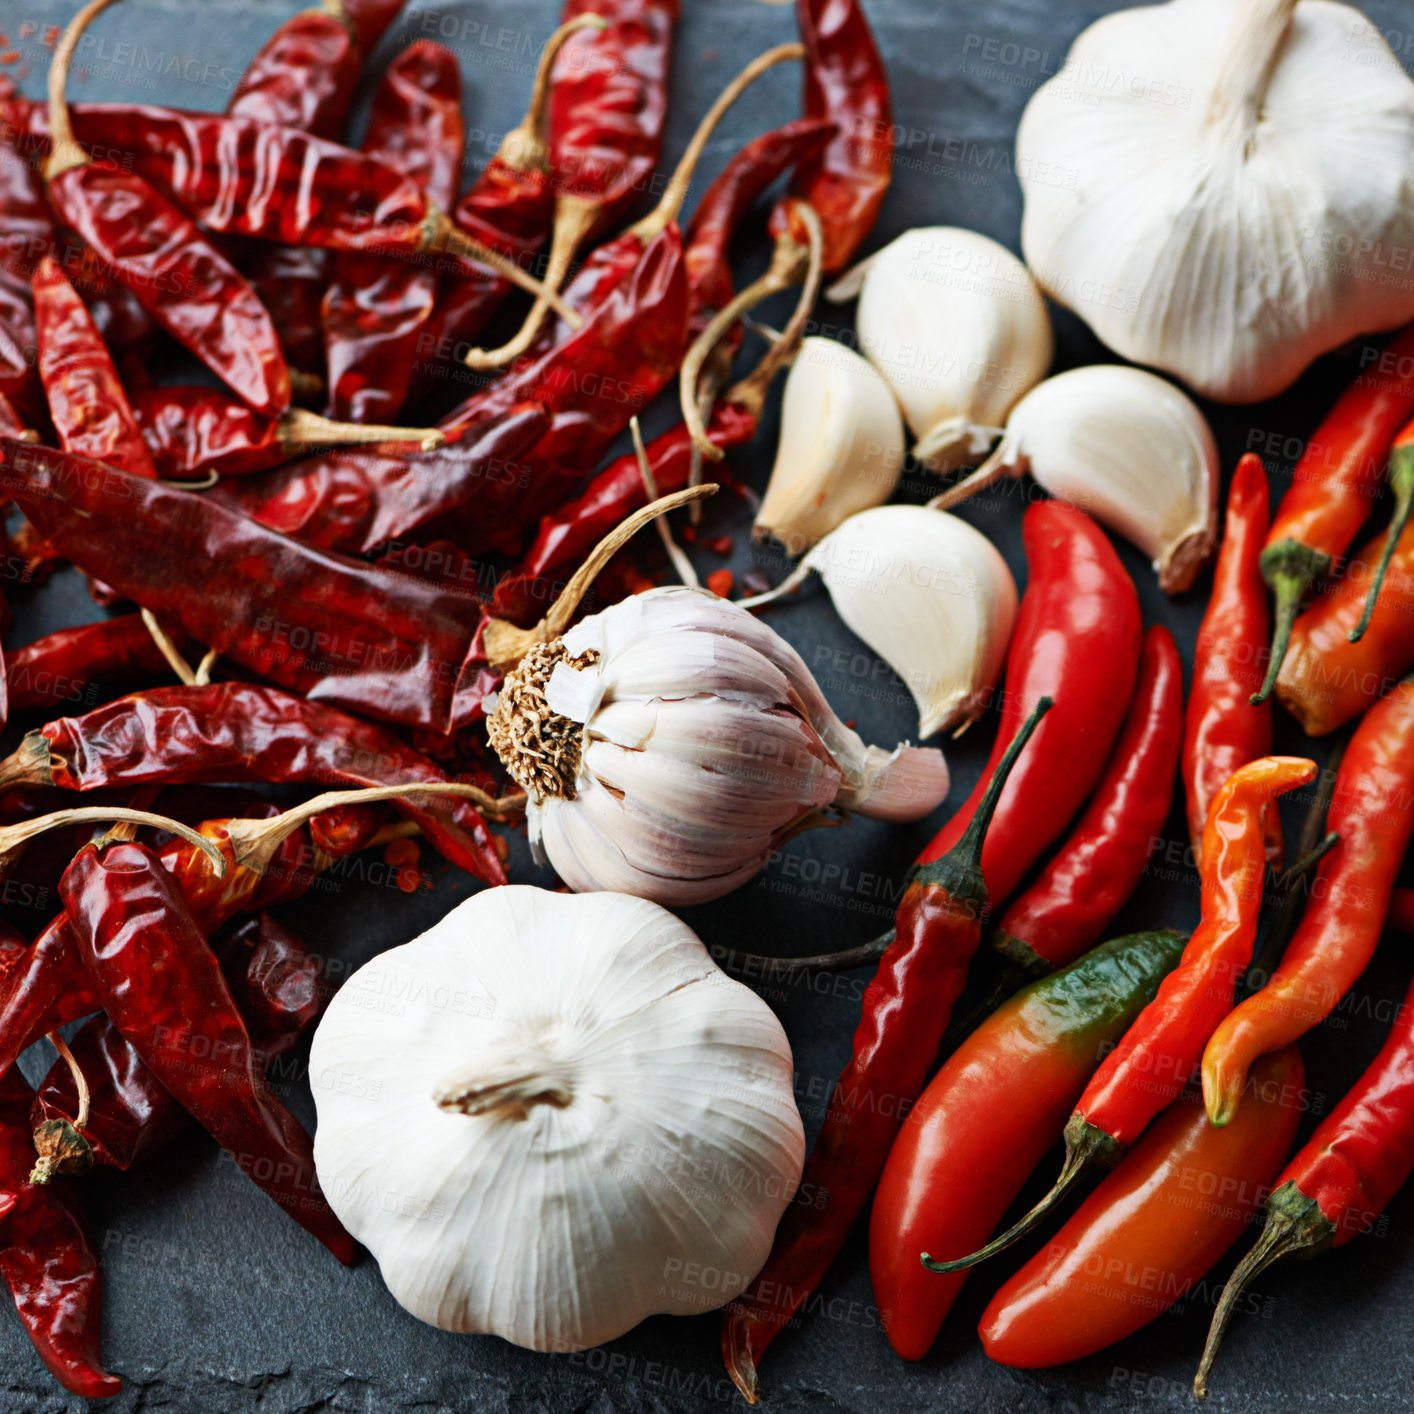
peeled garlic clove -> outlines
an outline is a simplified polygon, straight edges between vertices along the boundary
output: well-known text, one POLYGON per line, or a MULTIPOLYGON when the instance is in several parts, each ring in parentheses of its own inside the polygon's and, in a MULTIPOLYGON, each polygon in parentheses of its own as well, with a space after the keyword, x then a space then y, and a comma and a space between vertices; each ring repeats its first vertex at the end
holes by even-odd
POLYGON ((974 717, 988 703, 1000 680, 1017 608, 1017 590, 1009 568, 993 544, 969 524, 945 513, 919 506, 885 506, 854 516, 816 546, 801 564, 822 576, 838 615, 853 632, 894 669, 918 703, 922 739, 974 717))
POLYGON ((756 538, 770 537, 784 544, 792 555, 802 553, 854 512, 886 502, 897 484, 906 455, 902 420, 889 387, 867 360, 841 344, 820 337, 806 338, 789 372, 783 394, 780 437, 775 463, 754 527, 756 538))
POLYGON ((946 470, 980 459, 996 439, 1013 405, 1046 374, 1052 358, 1053 336, 1042 293, 1025 265, 1003 246, 978 233, 950 226, 910 229, 831 288, 830 297, 845 298, 858 291, 857 325, 862 350, 888 381, 917 440, 915 455, 936 470, 946 470))
POLYGON ((574 891, 613 889, 673 906, 708 901, 748 881, 780 844, 830 804, 886 820, 913 820, 933 809, 948 793, 948 771, 941 751, 904 746, 891 753, 867 745, 833 713, 797 652, 776 633, 740 607, 703 591, 674 586, 647 591, 583 620, 559 639, 531 650, 505 681, 488 722, 491 744, 529 798, 527 814, 532 844, 574 891))
POLYGON ((1015 166, 1025 196, 1022 248, 1043 289, 1086 321, 1105 344, 1127 358, 1176 375, 1205 396, 1237 404, 1264 400, 1288 388, 1315 357, 1362 333, 1393 328, 1414 317, 1408 253, 1414 246, 1414 84, 1373 22, 1351 6, 1307 0, 1172 0, 1106 15, 1080 34, 1060 71, 1030 98, 1018 129, 1015 166))
POLYGON ((1014 408, 1003 440, 985 466, 933 502, 942 507, 952 505, 999 474, 1029 472, 1049 494, 1076 505, 1135 544, 1152 559, 1162 589, 1173 595, 1188 590, 1214 552, 1217 532, 1219 465, 1215 439, 1201 411, 1181 390, 1150 372, 1121 366, 1095 365, 1068 371, 1043 382, 1014 408))

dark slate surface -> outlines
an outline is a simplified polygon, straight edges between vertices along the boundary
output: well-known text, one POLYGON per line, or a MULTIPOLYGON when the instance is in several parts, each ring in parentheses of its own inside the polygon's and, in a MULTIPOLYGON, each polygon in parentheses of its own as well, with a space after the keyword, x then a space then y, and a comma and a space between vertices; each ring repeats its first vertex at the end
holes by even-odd
MULTIPOLYGON (((488 1338, 456 1338, 417 1323, 388 1296, 371 1259, 345 1272, 204 1142, 189 1142, 134 1176, 90 1180, 96 1239, 105 1266, 105 1357, 128 1384, 111 1408, 187 1414, 293 1414, 297 1411, 516 1411, 705 1411, 731 1408, 737 1398, 717 1359, 717 1318, 653 1320, 611 1346, 574 1357, 545 1358, 488 1338)), ((894 1358, 876 1325, 861 1235, 854 1236, 821 1292, 814 1318, 777 1342, 764 1363, 762 1410, 777 1414, 829 1411, 1092 1411, 1183 1407, 1215 1292, 1231 1261, 1189 1299, 1119 1346, 1065 1369, 1020 1374, 989 1364, 972 1332, 990 1291, 1021 1259, 1003 1260, 969 1282, 930 1358, 909 1366, 894 1358)), ((1064 0, 874 0, 869 9, 892 73, 901 138, 897 174, 873 245, 914 224, 969 225, 1017 248, 1020 196, 1010 164, 1012 133, 1028 94, 1058 68, 1072 37, 1108 6, 1064 0)), ((1301 1409, 1409 1407, 1409 1311, 1414 1304, 1414 1202, 1406 1193, 1391 1206, 1386 1231, 1312 1263, 1283 1266, 1260 1280, 1261 1317, 1238 1323, 1214 1384, 1211 1407, 1240 1414, 1301 1409)), ((798 838, 751 887, 688 916, 709 946, 805 954, 862 941, 887 925, 891 886, 952 804, 929 822, 896 830, 866 823, 798 838)), ((244 0, 128 0, 97 22, 75 97, 136 97, 217 110, 260 41, 297 6, 244 0)), ((468 177, 522 110, 534 56, 557 16, 554 0, 433 4, 414 0, 369 62, 374 78, 401 42, 435 37, 460 53, 467 85, 468 177)), ((287 912, 335 974, 417 933, 468 893, 468 881, 442 868, 430 893, 404 897, 375 862, 287 912)), ((870 739, 891 744, 917 724, 907 693, 832 617, 825 595, 814 590, 772 619, 816 669, 832 703, 870 739)), ((670 156, 723 82, 750 54, 792 36, 791 9, 755 0, 686 0, 675 76, 670 156)), ((856 972, 764 987, 795 1045, 800 1103, 812 1138, 829 1082, 846 1055, 867 974, 856 972)), ((1213 412, 1228 469, 1248 446, 1263 449, 1280 489, 1320 414, 1357 365, 1358 348, 1331 357, 1275 404, 1213 412)), ((1406 946, 1394 937, 1359 985, 1343 1023, 1323 1026, 1303 1044, 1312 1090, 1334 1099, 1372 1055, 1410 974, 1406 946)), ((1114 928, 1194 923, 1197 897, 1177 808, 1143 888, 1114 928)), ((81 1404, 57 1392, 13 1316, 0 1310, 0 1411, 57 1411, 81 1404)), ((728 120, 708 152, 706 178, 749 136, 796 113, 796 80, 787 72, 761 84, 728 120)), ((46 28, 70 18, 69 0, 10 0, 0 28, 20 50, 28 91, 42 93, 46 28)), ((97 612, 72 576, 41 593, 17 595, 13 644, 97 612)), ((1027 491, 1014 485, 961 511, 995 538, 1024 585, 1018 526, 1027 491)), ((1167 622, 1190 651, 1203 597, 1166 601, 1138 553, 1121 545, 1150 619, 1167 622)), ((781 576, 779 556, 750 546, 746 509, 725 502, 708 508, 707 526, 735 533, 731 567, 781 576)), ((949 746, 956 803, 972 788, 991 740, 991 723, 949 746)), ((1414 22, 1408 0, 1372 0, 1368 7, 1406 61, 1414 64, 1414 22)), ((1105 357, 1075 318, 1057 316, 1060 368, 1105 357)), ((759 490, 770 466, 775 414, 754 447, 734 457, 734 469, 759 490)), ((295 1110, 313 1120, 302 1060, 282 1078, 295 1110)), ((545 881, 515 841, 514 878, 545 881)), ((762 268, 763 245, 742 248, 742 273, 762 268)), ((1308 749, 1283 717, 1279 747, 1308 749)), ((927 495, 926 477, 909 474, 904 494, 927 495)), ((851 311, 820 311, 834 334, 851 311)), ((648 430, 667 425, 672 409, 655 407, 648 430)), ((704 572, 723 562, 699 550, 704 572)))

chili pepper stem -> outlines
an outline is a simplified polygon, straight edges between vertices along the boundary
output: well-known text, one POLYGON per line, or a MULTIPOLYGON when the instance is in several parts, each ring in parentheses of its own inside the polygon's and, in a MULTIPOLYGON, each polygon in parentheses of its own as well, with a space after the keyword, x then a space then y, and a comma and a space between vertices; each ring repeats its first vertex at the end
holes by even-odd
POLYGON ((867 943, 832 953, 795 958, 769 957, 730 950, 724 954, 713 954, 724 969, 736 967, 767 977, 786 975, 808 971, 839 971, 865 965, 878 960, 896 938, 896 930, 892 928, 867 943))
POLYGON ((89 156, 75 139, 66 99, 66 90, 68 71, 79 40, 92 20, 111 4, 114 0, 91 0, 71 20, 56 46, 48 74, 49 121, 51 138, 50 153, 44 168, 45 180, 50 181, 64 172, 89 163, 89 156))
POLYGON ((1035 1227, 1076 1185, 1082 1176, 1095 1166, 1111 1167, 1122 1155, 1122 1147, 1107 1133, 1077 1116, 1072 1116, 1065 1129, 1066 1155, 1061 1172, 1053 1188, 1030 1210, 1009 1229, 970 1255, 949 1261, 937 1261, 927 1253, 920 1254, 922 1264, 930 1271, 943 1274, 965 1270, 1004 1250, 1035 1227))
POLYGON ((1335 1228, 1314 1199, 1306 1197, 1293 1181, 1288 1181, 1273 1193, 1268 1201, 1265 1227, 1256 1242, 1229 1277, 1215 1310, 1193 1387, 1195 1399, 1206 1400, 1208 1380, 1220 1346, 1242 1293, 1254 1278, 1269 1266, 1288 1256, 1311 1258, 1332 1244, 1335 1228))
POLYGON ((1410 443, 1396 444, 1391 456, 1389 482, 1395 497, 1395 508, 1388 528, 1379 561, 1372 576, 1367 598, 1360 621, 1348 634, 1349 641, 1355 643, 1361 639, 1368 628, 1391 561, 1414 506, 1414 433, 1410 443))
POLYGON ((199 848, 212 862, 219 878, 225 874, 225 862, 215 844, 187 826, 167 817, 142 810, 112 806, 63 809, 12 824, 0 827, 0 877, 4 876, 13 866, 24 847, 33 838, 50 830, 83 824, 122 821, 149 826, 175 834, 199 848))
MULTIPOLYGON (((693 588, 700 588, 700 582, 693 565, 674 537, 665 516, 655 518, 654 524, 662 544, 682 583, 693 588)), ((639 471, 650 503, 659 501, 660 495, 647 455, 641 432, 639 420, 636 415, 630 419, 630 429, 639 471)), ((692 502, 694 509, 701 503, 692 502)))
POLYGON ((143 623, 163 657, 183 684, 190 686, 196 684, 196 674, 180 653, 151 610, 142 607, 139 612, 143 623))
POLYGON ((445 434, 436 427, 416 428, 374 424, 363 424, 334 421, 302 408, 292 408, 280 416, 275 432, 281 447, 289 452, 332 445, 352 445, 391 442, 417 442, 423 451, 431 451, 445 445, 445 434))
POLYGON ((0 791, 28 787, 52 785, 54 760, 47 740, 41 731, 31 731, 25 735, 20 744, 0 765, 0 791))
MULTIPOLYGON (((677 218, 705 146, 724 113, 760 75, 783 61, 803 59, 805 51, 800 43, 790 43, 768 50, 749 63, 725 88, 702 119, 667 184, 655 209, 625 232, 645 247, 677 218)), ((544 282, 550 292, 558 291, 577 250, 599 217, 600 202, 564 193, 557 201, 551 248, 544 282)), ((482 372, 507 364, 527 349, 538 332, 550 302, 549 297, 539 298, 519 330, 509 341, 495 349, 471 349, 464 358, 466 366, 482 372)))
POLYGON ((515 285, 542 300, 573 330, 583 326, 583 319, 556 292, 511 260, 461 231, 447 214, 434 207, 430 209, 418 248, 426 252, 447 252, 485 265, 515 285))
POLYGON ((1253 705, 1259 705, 1269 697, 1274 687, 1289 645, 1292 631, 1303 598, 1310 587, 1331 569, 1331 557, 1298 541, 1286 539, 1264 549, 1260 558, 1261 570, 1274 595, 1274 625, 1271 655, 1262 687, 1250 699, 1253 705))
POLYGON ((528 651, 537 644, 549 642, 562 635, 594 580, 616 551, 641 528, 665 513, 716 492, 720 488, 714 482, 672 493, 636 511, 600 541, 568 582, 548 612, 535 627, 526 631, 506 621, 493 618, 487 619, 482 638, 488 662, 493 668, 506 671, 516 666, 528 651))
POLYGON ((90 1110, 90 1091, 85 1075, 64 1038, 56 1031, 48 1033, 47 1038, 55 1048, 73 1078, 78 1102, 77 1111, 72 1120, 60 1118, 45 1121, 36 1127, 33 1136, 38 1159, 29 1175, 29 1183, 40 1185, 47 1183, 55 1174, 82 1173, 93 1166, 92 1148, 81 1132, 87 1127, 90 1110))
POLYGON ((551 72, 561 47, 573 35, 587 29, 599 31, 607 28, 607 21, 596 13, 584 13, 559 26, 547 40, 539 58, 527 110, 520 123, 506 134, 497 150, 496 158, 515 171, 539 170, 545 167, 548 144, 546 131, 551 72))
POLYGON ((792 207, 807 231, 809 245, 802 247, 787 228, 777 238, 768 271, 741 291, 715 314, 687 352, 679 372, 679 396, 684 422, 692 437, 695 451, 709 460, 721 461, 726 454, 709 439, 704 421, 709 408, 699 399, 701 370, 719 342, 738 319, 770 296, 800 284, 802 293, 791 321, 755 370, 727 393, 727 400, 757 414, 764 403, 765 393, 777 371, 794 357, 819 288, 823 258, 823 232, 818 215, 808 203, 795 201, 792 207))

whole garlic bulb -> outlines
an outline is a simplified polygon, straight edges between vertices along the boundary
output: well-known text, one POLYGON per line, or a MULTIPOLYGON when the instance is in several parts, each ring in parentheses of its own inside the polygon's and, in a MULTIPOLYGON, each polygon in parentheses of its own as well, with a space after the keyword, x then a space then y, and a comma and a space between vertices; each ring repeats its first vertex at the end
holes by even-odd
POLYGON ((924 506, 892 505, 866 510, 846 521, 812 549, 792 576, 762 601, 789 591, 811 572, 821 575, 841 620, 895 671, 912 694, 920 712, 920 739, 972 719, 987 705, 1000 680, 1017 611, 1018 591, 1007 564, 990 540, 961 519, 924 506))
POLYGON ((615 894, 563 895, 520 885, 482 891, 415 940, 371 959, 343 985, 317 1028, 309 1065, 319 1118, 314 1148, 320 1186, 343 1223, 374 1255, 393 1296, 415 1316, 450 1331, 491 1333, 535 1350, 573 1351, 613 1339, 652 1314, 700 1314, 737 1294, 761 1267, 803 1170, 804 1133, 793 1095, 792 1053, 779 1021, 757 995, 719 971, 692 930, 654 903, 615 894))
POLYGON ((801 553, 855 512, 886 502, 900 479, 906 453, 902 419, 890 388, 867 360, 838 342, 818 337, 805 338, 785 382, 777 456, 754 527, 755 536, 778 539, 792 555, 801 553))
POLYGON ((1360 333, 1396 327, 1414 317, 1414 280, 1395 273, 1414 242, 1414 85, 1374 25, 1355 8, 1322 0, 1171 0, 1105 16, 1078 36, 1061 71, 1032 95, 1019 126, 1015 164, 1025 195, 1022 250, 1045 291, 1080 315, 1107 345, 1129 359, 1175 374, 1204 395, 1226 402, 1253 402, 1288 388, 1314 358, 1360 333))
POLYGON ((1152 559, 1162 589, 1174 594, 1188 590, 1213 554, 1216 543, 1220 470, 1215 439, 1199 408, 1180 389, 1147 371, 1118 365, 1094 365, 1066 371, 1041 383, 1014 408, 1001 442, 983 466, 929 504, 942 509, 955 505, 1000 475, 1028 473, 1051 495, 1074 504, 1134 543, 1152 559))
POLYGON ((671 586, 640 593, 584 620, 555 641, 532 650, 505 680, 487 725, 491 743, 512 776, 527 790, 530 842, 573 890, 613 889, 674 906, 707 901, 738 887, 761 869, 772 851, 831 804, 887 821, 918 819, 946 798, 949 774, 941 751, 903 746, 891 753, 868 746, 833 713, 797 652, 777 634, 740 607, 700 589, 671 586))
POLYGON ((859 295, 856 321, 862 350, 889 383, 917 440, 915 455, 938 471, 978 460, 997 437, 1013 405, 1047 373, 1053 353, 1053 334, 1043 295, 1027 267, 1006 248, 982 234, 953 226, 911 229, 859 265, 828 291, 832 299, 859 295))

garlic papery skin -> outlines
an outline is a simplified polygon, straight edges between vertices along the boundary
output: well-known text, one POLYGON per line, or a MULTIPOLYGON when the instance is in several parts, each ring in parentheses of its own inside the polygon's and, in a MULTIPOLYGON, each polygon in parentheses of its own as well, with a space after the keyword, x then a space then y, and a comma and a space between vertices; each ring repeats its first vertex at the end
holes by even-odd
POLYGON ((1188 590, 1213 554, 1217 535, 1219 460, 1213 433, 1200 410, 1179 388, 1149 372, 1117 365, 1093 365, 1064 372, 1041 383, 1014 408, 1002 441, 984 466, 930 503, 945 510, 999 475, 1029 472, 1047 492, 1080 508, 1139 547, 1153 562, 1161 588, 1172 595, 1188 590))
POLYGON ((998 437, 1012 407, 1049 369, 1053 352, 1053 334, 1043 295, 1027 267, 1005 247, 976 232, 948 226, 910 229, 857 267, 828 291, 832 299, 859 295, 856 320, 862 350, 888 381, 917 440, 914 455, 935 470, 944 471, 979 460, 998 437))
POLYGON ((1243 403, 1269 398, 1289 387, 1314 358, 1359 334, 1396 327, 1414 317, 1414 285, 1407 258, 1414 241, 1414 85, 1376 27, 1355 8, 1322 0, 1174 0, 1106 15, 1078 36, 1061 71, 1032 95, 1017 131, 1016 168, 1025 196, 1021 246, 1043 289, 1081 316, 1108 346, 1130 360, 1162 369, 1214 400, 1243 403))
POLYGON ((793 556, 802 553, 855 512, 886 502, 898 484, 907 452, 902 419, 890 388, 869 361, 843 345, 822 337, 805 338, 785 382, 777 455, 753 530, 756 538, 770 537, 782 543, 793 556))
POLYGON ((897 672, 918 705, 920 739, 971 720, 988 705, 1000 681, 1019 601, 1013 576, 994 544, 972 526, 950 514, 918 506, 892 505, 860 512, 824 539, 802 561, 801 569, 819 573, 844 624, 897 672))
POLYGON ((491 743, 513 777, 526 789, 530 842, 570 888, 580 891, 615 889, 674 907, 723 896, 755 875, 776 848, 832 805, 885 820, 917 820, 947 796, 948 772, 941 751, 905 746, 891 752, 868 746, 833 713, 795 649, 752 614, 706 591, 671 585, 638 594, 582 621, 553 643, 534 649, 506 679, 487 723, 491 743))
POLYGON ((450 1331, 494 1334, 532 1350, 569 1352, 614 1339, 652 1314, 701 1314, 737 1295, 765 1262, 778 1221, 798 1186, 804 1159, 804 1133, 793 1095, 792 1053, 779 1021, 760 998, 717 968, 692 930, 654 903, 615 894, 563 895, 522 885, 475 894, 415 940, 375 957, 344 982, 317 1028, 309 1061, 318 1117, 314 1154, 320 1186, 345 1225, 375 1256, 392 1295, 416 1317, 450 1331))

